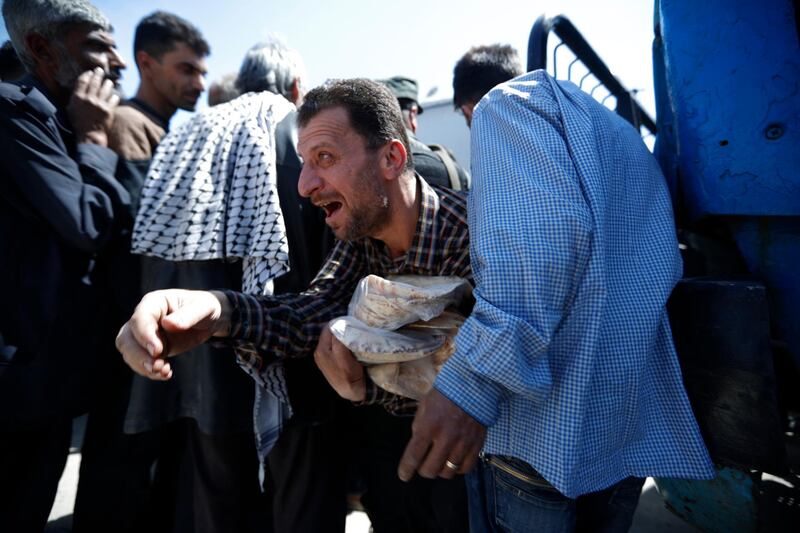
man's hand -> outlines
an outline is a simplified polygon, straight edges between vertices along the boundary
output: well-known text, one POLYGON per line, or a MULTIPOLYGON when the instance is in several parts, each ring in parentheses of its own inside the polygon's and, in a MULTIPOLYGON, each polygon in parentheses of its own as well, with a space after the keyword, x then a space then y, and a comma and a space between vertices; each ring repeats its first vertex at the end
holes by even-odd
POLYGON ((126 363, 137 373, 154 380, 165 380, 171 378, 172 372, 166 357, 176 355, 199 345, 213 336, 226 336, 230 330, 231 306, 224 294, 219 292, 195 291, 175 289, 150 292, 143 297, 130 320, 122 327, 116 339, 116 347, 121 352, 126 363))
POLYGON ((356 359, 350 350, 345 347, 339 340, 335 338, 326 325, 322 330, 317 347, 314 353, 315 362, 333 389, 342 397, 351 401, 363 401, 366 395, 365 372, 363 367, 356 359))
POLYGON ((412 426, 412 436, 399 463, 398 474, 401 480, 408 481, 412 478, 415 472, 426 478, 440 477, 450 479, 458 473, 463 474, 467 472, 473 467, 485 440, 486 428, 474 419, 434 388, 421 401, 412 426))
POLYGON ((114 81, 105 78, 105 74, 102 68, 98 67, 96 69, 82 73, 78 78, 67 108, 70 121, 75 131, 77 142, 86 142, 103 146, 107 146, 108 140, 107 134, 111 126, 114 110, 119 102, 119 97, 114 89, 114 81))

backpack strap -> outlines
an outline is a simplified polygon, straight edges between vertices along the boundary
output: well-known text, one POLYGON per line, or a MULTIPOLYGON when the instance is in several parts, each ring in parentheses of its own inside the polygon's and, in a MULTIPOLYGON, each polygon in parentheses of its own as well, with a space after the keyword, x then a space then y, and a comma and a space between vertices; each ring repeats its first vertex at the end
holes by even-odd
POLYGON ((427 146, 437 155, 444 165, 447 171, 449 177, 450 185, 453 190, 461 190, 461 184, 456 166, 454 160, 445 147, 438 144, 432 144, 427 146))

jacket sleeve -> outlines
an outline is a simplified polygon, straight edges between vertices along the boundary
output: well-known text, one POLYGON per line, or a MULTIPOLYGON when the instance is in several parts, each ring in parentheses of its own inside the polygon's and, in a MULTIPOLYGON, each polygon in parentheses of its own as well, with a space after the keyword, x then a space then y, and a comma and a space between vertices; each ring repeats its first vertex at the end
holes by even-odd
POLYGON ((69 246, 88 252, 97 251, 109 238, 114 228, 115 214, 127 216, 126 207, 130 202, 129 195, 114 179, 116 155, 105 147, 79 143, 74 160, 66 151, 56 130, 53 119, 46 120, 21 113, 18 108, 9 109, 5 105, 0 122, 0 146, 4 147, 5 158, 3 166, 11 188, 38 217, 46 221, 69 246))

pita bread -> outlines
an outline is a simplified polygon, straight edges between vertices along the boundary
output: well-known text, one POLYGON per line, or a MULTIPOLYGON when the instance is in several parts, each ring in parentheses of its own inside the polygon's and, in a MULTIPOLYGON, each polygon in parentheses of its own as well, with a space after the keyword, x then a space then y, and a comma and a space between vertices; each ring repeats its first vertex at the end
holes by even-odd
POLYGON ((457 277, 397 276, 388 280, 371 274, 361 280, 351 300, 348 313, 370 326, 393 330, 397 329, 407 324, 421 320, 426 321, 438 316, 449 306, 458 304, 472 291, 468 281, 457 277))
POLYGON ((334 336, 352 352, 360 362, 369 364, 382 363, 394 363, 415 360, 431 355, 439 350, 445 345, 446 336, 417 331, 391 331, 370 327, 354 317, 347 316, 335 319, 329 323, 329 327, 334 336))

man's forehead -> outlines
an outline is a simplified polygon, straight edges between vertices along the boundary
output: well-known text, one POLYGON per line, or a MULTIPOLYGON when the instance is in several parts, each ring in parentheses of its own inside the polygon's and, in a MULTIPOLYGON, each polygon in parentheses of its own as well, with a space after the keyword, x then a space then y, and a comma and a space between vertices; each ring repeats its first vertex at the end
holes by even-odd
POLYGON ((176 41, 169 50, 165 52, 162 61, 166 61, 174 64, 181 63, 185 63, 190 65, 203 72, 207 71, 205 56, 199 54, 187 44, 181 41, 176 41))
POLYGON ((314 146, 321 143, 334 144, 338 141, 348 138, 355 133, 350 123, 349 116, 346 110, 342 107, 333 107, 321 111, 311 118, 305 126, 299 128, 299 136, 298 149, 310 149, 314 146))
POLYGON ((116 42, 111 31, 96 27, 90 27, 86 33, 86 40, 92 40, 99 41, 106 44, 116 47, 116 42))

